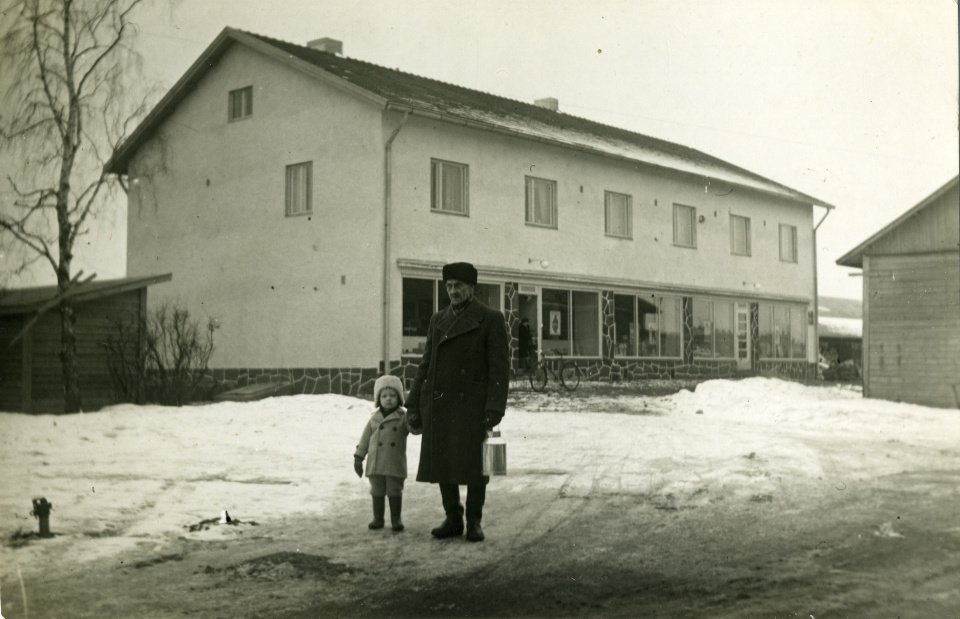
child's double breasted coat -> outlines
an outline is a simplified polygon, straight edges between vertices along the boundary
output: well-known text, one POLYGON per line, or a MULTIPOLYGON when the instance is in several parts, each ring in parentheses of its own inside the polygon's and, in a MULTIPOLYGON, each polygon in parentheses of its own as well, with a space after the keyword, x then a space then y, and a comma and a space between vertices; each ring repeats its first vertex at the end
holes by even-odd
POLYGON ((406 478, 408 474, 407 469, 406 446, 408 432, 404 408, 400 407, 385 417, 379 408, 372 416, 364 429, 354 457, 362 458, 366 457, 365 475, 369 477, 373 475, 379 475, 406 478))

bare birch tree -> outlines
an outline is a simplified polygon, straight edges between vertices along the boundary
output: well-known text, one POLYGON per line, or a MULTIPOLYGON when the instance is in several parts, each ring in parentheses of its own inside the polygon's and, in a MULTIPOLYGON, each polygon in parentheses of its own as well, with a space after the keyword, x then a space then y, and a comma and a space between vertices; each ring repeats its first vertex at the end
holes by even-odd
POLYGON ((130 16, 145 0, 23 0, 4 10, 0 55, 9 86, 0 123, 2 146, 16 170, 6 178, 15 199, 0 212, 0 229, 29 250, 30 259, 48 262, 56 274, 61 332, 60 354, 63 370, 64 412, 81 411, 81 392, 74 325, 76 318, 70 289, 78 284, 81 275, 72 271, 75 244, 121 183, 103 173, 103 165, 120 141, 145 113, 148 91, 136 98, 141 58, 130 45, 137 33, 130 16))

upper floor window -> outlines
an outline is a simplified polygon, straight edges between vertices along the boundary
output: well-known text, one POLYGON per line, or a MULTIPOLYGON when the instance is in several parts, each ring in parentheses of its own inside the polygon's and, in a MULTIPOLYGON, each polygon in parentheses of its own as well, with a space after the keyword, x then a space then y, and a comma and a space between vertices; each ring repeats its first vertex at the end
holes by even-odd
POLYGON ((679 246, 696 248, 696 209, 689 206, 674 204, 673 209, 673 244, 679 246))
POLYGON ((780 260, 786 262, 798 262, 797 249, 797 230, 796 226, 784 224, 779 224, 779 242, 780 260))
POLYGON ((466 215, 468 214, 468 165, 438 160, 431 160, 431 210, 466 215))
POLYGON ((525 220, 526 224, 557 228, 557 198, 556 181, 526 176, 526 199, 525 220))
POLYGON ((252 96, 253 92, 252 85, 244 88, 231 91, 228 94, 228 120, 231 121, 248 117, 252 115, 252 96))
POLYGON ((730 220, 731 242, 731 254, 751 256, 751 234, 750 219, 746 217, 730 214, 730 220))
POLYGON ((312 161, 286 166, 285 212, 287 216, 306 214, 312 212, 312 161))
POLYGON ((605 231, 606 235, 624 238, 632 238, 632 199, 629 195, 606 191, 605 194, 605 231))

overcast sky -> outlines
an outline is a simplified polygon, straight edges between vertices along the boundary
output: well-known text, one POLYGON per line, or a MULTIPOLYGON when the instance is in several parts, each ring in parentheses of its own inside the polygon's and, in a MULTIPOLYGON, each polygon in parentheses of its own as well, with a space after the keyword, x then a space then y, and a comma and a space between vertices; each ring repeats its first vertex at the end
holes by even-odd
MULTIPOLYGON (((958 60, 957 5, 954 0, 755 0, 640 1, 504 0, 376 2, 369 0, 184 0, 173 9, 154 10, 138 19, 140 47, 148 76, 170 87, 224 27, 230 26, 298 43, 326 36, 341 39, 347 56, 527 102, 544 97, 557 97, 562 111, 696 148, 836 205, 819 230, 820 294, 859 298, 862 283, 834 261, 956 175, 960 166, 958 134, 958 60)), ((91 235, 80 265, 100 278, 124 275, 125 214, 104 219, 109 225, 91 235)))

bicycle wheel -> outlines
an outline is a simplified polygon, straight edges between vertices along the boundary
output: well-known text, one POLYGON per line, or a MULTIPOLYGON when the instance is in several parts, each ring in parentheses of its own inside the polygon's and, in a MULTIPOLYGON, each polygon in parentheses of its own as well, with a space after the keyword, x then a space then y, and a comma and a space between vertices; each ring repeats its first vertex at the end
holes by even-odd
POLYGON ((580 382, 581 374, 578 366, 573 362, 565 362, 560 373, 560 380, 564 387, 569 391, 573 391, 577 389, 580 382))
POLYGON ((541 364, 535 368, 530 374, 529 376, 531 387, 535 392, 542 392, 546 386, 548 378, 546 370, 541 364))

